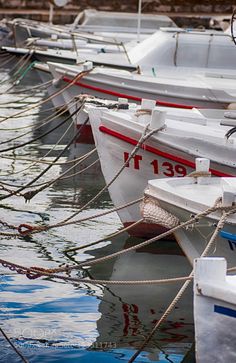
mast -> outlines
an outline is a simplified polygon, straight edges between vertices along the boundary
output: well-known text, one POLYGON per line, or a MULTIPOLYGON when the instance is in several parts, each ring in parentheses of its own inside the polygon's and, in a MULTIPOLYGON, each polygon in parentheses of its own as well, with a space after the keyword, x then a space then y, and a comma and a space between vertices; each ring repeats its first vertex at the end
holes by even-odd
POLYGON ((141 20, 142 4, 142 0, 139 0, 138 5, 138 14, 137 29, 137 41, 140 42, 140 38, 141 24, 141 20))

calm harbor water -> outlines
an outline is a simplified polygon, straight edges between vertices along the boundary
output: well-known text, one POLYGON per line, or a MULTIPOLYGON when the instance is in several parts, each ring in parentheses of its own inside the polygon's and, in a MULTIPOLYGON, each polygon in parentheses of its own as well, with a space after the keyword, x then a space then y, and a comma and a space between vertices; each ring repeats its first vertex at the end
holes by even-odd
MULTIPOLYGON (((1 326, 30 362, 127 362, 146 337, 180 288, 180 284, 165 285, 125 286, 76 285, 45 278, 31 280, 0 266, 0 302, 1 326)), ((119 229, 121 224, 116 213, 112 213, 97 219, 50 230, 30 237, 9 239, 0 237, 0 258, 27 266, 37 266, 52 268, 66 264, 77 263, 111 254, 141 241, 123 234, 112 240, 68 254, 64 253, 65 249, 83 245, 97 240, 119 229)), ((84 175, 56 182, 33 198, 29 203, 25 203, 24 197, 14 196, 1 201, 0 220, 16 226, 22 223, 37 224, 50 224, 63 220, 75 212, 100 190, 104 183, 102 175, 84 175)), ((192 269, 176 244, 164 241, 93 266, 88 269, 78 270, 72 276, 117 280, 133 280, 154 279, 187 275, 192 269)), ((136 362, 194 362, 192 351, 194 336, 192 309, 192 292, 190 288, 149 344, 145 351, 137 358, 136 362)), ((14 185, 23 185, 30 181, 46 168, 47 164, 28 162, 24 158, 38 160, 47 153, 46 161, 51 162, 65 146, 73 133, 72 127, 55 148, 54 146, 70 124, 66 124, 61 128, 29 145, 3 154, 13 157, 12 159, 1 158, 1 181, 14 185)), ((49 125, 36 129, 52 111, 46 111, 53 105, 49 103, 33 109, 25 114, 0 123, 0 150, 28 141, 46 131, 49 125), (21 139, 7 141, 25 133, 21 139)), ((40 82, 32 70, 19 85, 13 88, 10 92, 22 90, 20 94, 9 95, 7 91, 12 83, 0 83, 0 119, 20 111, 19 107, 26 107, 45 98, 46 92, 39 89, 34 94, 29 90, 28 98, 19 102, 25 95, 24 89, 40 82)), ((109 195, 106 191, 98 201, 77 216, 81 217, 90 216, 113 207, 109 195)), ((19 362, 19 358, 0 335, 0 362, 19 362)), ((59 176, 63 169, 62 165, 55 165, 37 183, 59 176)), ((74 151, 72 146, 59 161, 66 162, 74 151)), ((9 76, 6 69, 0 75, 2 80, 9 76)))

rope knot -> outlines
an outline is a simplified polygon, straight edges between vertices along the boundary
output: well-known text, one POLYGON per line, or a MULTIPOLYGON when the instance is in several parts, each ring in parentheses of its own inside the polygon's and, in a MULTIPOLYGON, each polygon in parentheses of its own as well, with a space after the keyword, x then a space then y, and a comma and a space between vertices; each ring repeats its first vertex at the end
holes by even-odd
POLYGON ((46 275, 46 276, 50 274, 54 274, 58 272, 61 272, 61 269, 64 272, 68 266, 67 266, 64 268, 46 268, 34 266, 33 266, 29 268, 30 272, 25 275, 30 279, 35 279, 46 275))
POLYGON ((36 226, 32 226, 28 224, 24 223, 22 225, 21 223, 17 229, 18 231, 22 236, 29 235, 32 231, 40 229, 36 226))
POLYGON ((44 272, 49 272, 52 270, 44 268, 40 267, 38 267, 34 266, 29 269, 29 272, 26 273, 26 276, 27 278, 33 280, 31 279, 36 279, 42 276, 43 276, 43 271, 44 272), (36 271, 31 271, 32 269, 36 271), (42 273, 40 273, 41 271, 42 273))

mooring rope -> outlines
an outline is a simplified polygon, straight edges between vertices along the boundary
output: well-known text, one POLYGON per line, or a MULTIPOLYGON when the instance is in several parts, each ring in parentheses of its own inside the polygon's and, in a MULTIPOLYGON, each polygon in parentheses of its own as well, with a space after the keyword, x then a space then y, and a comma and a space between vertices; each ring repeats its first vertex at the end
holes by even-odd
MULTIPOLYGON (((51 115, 42 120, 39 125, 34 128, 34 132, 48 125, 58 117, 62 116, 67 113, 67 110, 64 109, 57 114, 51 115)), ((15 141, 32 133, 32 125, 29 125, 30 128, 31 126, 31 130, 27 131, 24 133, 7 140, 1 142, 0 145, 3 145, 7 143, 9 144, 10 142, 15 141)), ((33 139, 31 140, 26 142, 30 144, 38 140, 33 139)), ((67 121, 69 118, 70 120, 70 115, 68 115, 64 121, 67 121)), ((39 138, 46 136, 47 135, 42 134, 40 136, 39 134, 39 138)), ((9 151, 11 150, 0 150, 0 152, 4 152, 9 151)), ((69 105, 69 109, 75 105, 75 103, 71 105, 69 105)), ((17 148, 21 147, 22 144, 18 145, 15 147, 17 148)), ((56 128, 61 126, 57 125, 56 128)), ((49 133, 52 131, 48 131, 49 133)), ((22 146, 26 146, 25 144, 22 146)), ((5 130, 8 131, 8 129, 5 130)))
MULTIPOLYGON (((177 226, 163 233, 145 241, 121 251, 116 252, 109 255, 88 261, 82 262, 75 266, 73 265, 61 268, 56 269, 56 272, 68 272, 74 269, 79 269, 84 266, 89 266, 109 260, 119 256, 125 253, 139 249, 144 247, 155 242, 165 238, 173 233, 178 230, 186 227, 195 223, 199 221, 199 219, 204 217, 214 212, 219 211, 223 212, 228 213, 227 216, 231 214, 236 213, 236 207, 234 206, 227 207, 223 206, 215 205, 209 208, 204 211, 199 213, 193 217, 192 217, 187 221, 181 223, 177 226)), ((84 219, 81 219, 80 222, 84 221, 84 219)), ((32 230, 31 233, 34 233, 32 226, 32 230)), ((92 217, 95 218, 95 216, 92 217)))
POLYGON ((130 230, 138 225, 143 222, 143 218, 142 218, 137 221, 133 223, 128 226, 121 229, 116 232, 110 234, 105 237, 102 238, 93 242, 80 246, 72 248, 67 249, 62 252, 66 253, 73 252, 86 248, 93 246, 100 243, 118 236, 119 235, 130 230))
POLYGON ((24 61, 28 59, 29 54, 25 53, 27 54, 25 54, 21 57, 20 58, 13 67, 9 70, 10 74, 12 74, 14 76, 20 73, 20 72, 22 68, 22 63, 26 62, 24 61), (17 71, 16 70, 13 74, 13 72, 16 68, 17 70, 17 71), (19 65, 20 67, 18 70, 17 67, 18 68, 19 65))
POLYGON ((38 89, 45 88, 46 88, 51 84, 52 84, 54 80, 52 78, 51 80, 41 83, 31 87, 26 88, 22 91, 23 90, 13 91, 15 92, 10 92, 9 95, 22 94, 23 91, 23 93, 32 92, 34 90, 38 91, 38 89))
POLYGON ((11 118, 12 116, 15 117, 16 117, 34 109, 37 107, 41 106, 49 101, 50 101, 55 97, 56 97, 62 93, 67 89, 71 87, 79 80, 83 77, 91 72, 92 71, 83 71, 77 75, 72 79, 70 83, 66 85, 62 88, 54 93, 46 99, 37 103, 30 107, 26 109, 15 113, 15 114, 8 116, 7 116, 1 120, 0 119, 0 123, 4 122, 11 118))
POLYGON ((56 223, 51 225, 39 227, 33 226, 30 227, 30 233, 36 233, 48 230, 54 228, 76 223, 75 221, 71 221, 71 218, 72 219, 84 210, 100 197, 118 177, 128 164, 130 161, 138 151, 141 145, 156 132, 160 131, 160 127, 152 130, 147 133, 147 132, 149 125, 147 125, 144 130, 142 135, 139 140, 137 144, 132 151, 129 156, 129 157, 109 183, 108 183, 91 199, 76 212, 62 221, 56 223))
MULTIPOLYGON (((22 78, 21 75, 22 71, 24 66, 29 60, 32 56, 32 54, 29 54, 24 60, 24 57, 21 58, 20 61, 23 61, 22 64, 18 70, 14 73, 13 74, 10 78, 5 81, 3 81, 0 84, 1 86, 4 83, 11 81, 13 81, 12 87, 11 85, 4 93, 0 93, 0 95, 7 93, 17 85, 24 76, 22 78), (19 77, 18 75, 19 73, 19 77)), ((16 65, 20 64, 20 62, 16 62, 19 63, 16 65)), ((26 70, 28 68, 27 66, 26 70)), ((24 75, 24 70, 23 73, 24 75)), ((15 68, 14 66, 13 68, 15 68)))
MULTIPOLYGON (((27 64, 31 58, 33 54, 34 53, 31 53, 27 55, 26 56, 24 60, 24 56, 21 58, 22 64, 21 64, 19 69, 17 69, 17 71, 13 73, 13 79, 15 78, 14 82, 13 83, 17 84, 19 83, 14 83, 20 79, 22 74, 24 74, 25 70, 24 71, 24 66, 27 65, 26 67, 26 71, 29 68, 31 68, 31 64, 34 64, 34 62, 31 62, 28 66, 27 64)), ((9 72, 12 73, 12 70, 9 72)))
POLYGON ((7 335, 0 326, 0 331, 3 336, 9 344, 21 359, 24 363, 29 363, 29 362, 17 348, 10 339, 7 335))
MULTIPOLYGON (((11 146, 7 148, 0 150, 0 153, 7 152, 9 151, 18 149, 33 143, 39 140, 48 135, 54 131, 59 128, 63 125, 69 120, 71 119, 71 115, 69 115, 62 121, 60 123, 49 130, 44 132, 44 133, 28 141, 26 141, 22 143, 17 145, 11 146)), ((75 111, 74 114, 76 113, 75 111)), ((1 142, 4 143, 6 142, 1 142)), ((29 131, 28 133, 30 133, 29 131)))
MULTIPOLYGON (((7 198, 13 195, 15 195, 21 192, 25 189, 32 185, 47 172, 52 167, 53 163, 52 161, 52 164, 48 165, 43 171, 32 180, 25 185, 21 187, 15 191, 13 191, 7 195, 1 196, 0 195, 0 200, 6 199, 7 198)), ((63 149, 54 160, 55 161, 56 161, 62 156, 72 143, 76 140, 82 129, 88 121, 88 117, 78 130, 76 134, 74 135, 70 141, 63 149)), ((26 200, 27 201, 31 200, 39 191, 43 191, 41 187, 40 190, 30 191, 27 192, 23 195, 26 200)), ((78 112, 78 110, 76 110, 72 115, 72 117, 74 113, 78 112)), ((65 123, 65 120, 62 122, 65 123)), ((47 134, 49 133, 44 133, 47 134)))
POLYGON ((6 65, 12 61, 14 61, 12 60, 16 58, 14 54, 13 56, 12 56, 7 59, 2 63, 0 63, 0 68, 4 67, 6 65))
MULTIPOLYGON (((0 155, 0 158, 9 160, 20 161, 25 161, 33 163, 36 165, 37 164, 51 164, 52 162, 53 161, 44 160, 44 158, 48 156, 48 153, 47 153, 40 159, 39 160, 30 158, 20 157, 15 157, 4 155, 0 155)), ((56 162, 52 164, 55 165, 59 165, 59 166, 75 163, 79 160, 82 159, 92 152, 96 152, 96 148, 95 148, 93 149, 87 153, 74 159, 61 162, 56 162)), ((8 176, 8 174, 5 175, 8 176)))
MULTIPOLYGON (((30 63, 25 69, 21 69, 20 73, 19 71, 19 77, 18 75, 15 81, 14 80, 14 85, 18 85, 20 82, 26 75, 31 69, 32 71, 32 69, 37 62, 38 61, 34 61, 30 63)), ((27 59, 26 63, 28 61, 27 59)))
MULTIPOLYGON (((185 282, 178 292, 161 317, 154 326, 150 333, 148 335, 145 340, 141 346, 133 356, 129 359, 128 363, 131 363, 135 361, 135 360, 144 349, 152 338, 153 336, 160 326, 165 320, 174 308, 188 287, 190 283, 193 276, 194 271, 192 269, 192 272, 188 275, 189 279, 185 282)), ((225 212, 223 210, 223 214, 218 222, 214 232, 207 245, 200 257, 205 257, 208 253, 215 242, 216 239, 218 234, 219 230, 222 229, 228 216, 231 214, 236 212, 236 208, 234 207, 231 211, 225 212)))
MULTIPOLYGON (((37 193, 33 195, 35 195, 47 188, 54 183, 60 180, 64 180, 79 175, 83 173, 100 161, 97 159, 90 164, 88 165, 84 168, 72 174, 66 175, 67 173, 71 171, 77 167, 82 163, 89 157, 90 157, 91 153, 88 153, 84 158, 80 159, 73 165, 64 172, 57 177, 52 179, 51 180, 36 184, 30 187, 32 187, 36 188, 37 187, 41 187, 35 191, 30 191, 30 193, 37 193)), ((8 184, 0 182, 0 184, 6 185, 9 186, 13 186, 8 184)), ((25 194, 18 194, 21 196, 25 198, 25 194)), ((54 165, 55 164, 51 165, 54 166, 54 165)), ((16 186, 19 187, 21 186, 16 186)))
MULTIPOLYGON (((81 223, 86 221, 90 221, 118 211, 119 210, 126 208, 137 203, 141 202, 142 198, 138 198, 138 199, 132 201, 124 204, 118 207, 115 207, 106 211, 103 211, 99 213, 97 213, 91 216, 81 218, 75 221, 73 221, 67 222, 67 226, 68 225, 76 223, 81 223)), ((4 233, 9 237, 15 238, 25 236, 32 233, 36 233, 34 231, 35 226, 33 226, 24 223, 19 226, 14 226, 14 230, 18 230, 19 233, 12 233, 4 232, 0 231, 0 235, 4 233)), ((39 232, 37 227, 35 228, 37 228, 36 232, 39 232)))
MULTIPOLYGON (((111 255, 91 261, 86 261, 77 266, 68 266, 61 268, 46 269, 39 267, 27 267, 4 260, 0 259, 1 266, 8 268, 12 271, 16 271, 17 273, 26 275, 29 279, 33 279, 44 276, 50 277, 72 283, 80 283, 106 285, 131 285, 175 283, 184 281, 184 283, 161 317, 156 323, 136 353, 129 359, 128 363, 134 362, 139 355, 145 348, 161 325, 166 319, 179 301, 188 287, 193 278, 193 270, 188 276, 154 280, 111 280, 103 280, 79 278, 75 278, 67 276, 58 275, 57 272, 68 272, 78 268, 84 265, 88 265, 106 260, 111 257, 111 255)), ((193 224, 193 221, 198 221, 200 217, 205 216, 215 211, 216 209, 222 211, 222 215, 219 220, 213 234, 210 239, 200 257, 206 257, 215 242, 219 232, 223 227, 226 221, 227 217, 236 212, 236 207, 234 206, 226 207, 218 205, 218 199, 212 208, 211 207, 195 216, 191 218, 186 222, 181 223, 179 226, 171 229, 170 233, 173 233, 176 229, 186 227, 187 223, 193 224)), ((140 248, 140 245, 144 246, 144 242, 140 244, 112 254, 112 257, 117 256, 122 253, 126 253, 134 249, 140 248)), ((155 237, 151 240, 145 241, 145 243, 159 239, 164 236, 162 235, 155 237)), ((235 271, 236 267, 233 267, 227 271, 235 271)))
MULTIPOLYGON (((59 272, 67 272, 67 273, 85 266, 90 266, 99 263, 104 262, 112 258, 117 257, 121 255, 148 245, 149 244, 157 241, 158 240, 163 239, 163 235, 166 235, 166 232, 154 237, 150 239, 136 245, 103 257, 91 260, 85 261, 77 265, 68 265, 64 267, 55 268, 49 269, 38 267, 27 267, 23 266, 7 261, 0 259, 0 263, 5 267, 7 267, 13 270, 18 269, 17 272, 22 274, 26 274, 36 273, 36 276, 30 276, 30 278, 37 278, 41 276, 48 276, 50 275, 61 279, 61 275, 54 275, 59 272)), ((222 229, 227 218, 229 215, 236 213, 236 207, 234 206, 230 209, 228 206, 227 211, 221 208, 217 208, 222 211, 224 211, 206 247, 200 257, 205 257, 209 252, 215 242, 218 235, 219 230, 222 229)), ((173 234, 176 230, 184 227, 198 221, 202 217, 214 212, 216 207, 211 207, 195 216, 191 218, 187 221, 182 223, 178 226, 171 229, 171 230, 167 232, 173 234)), ((189 276, 185 277, 181 277, 180 279, 191 280, 193 272, 189 276)), ((68 277, 62 276, 63 279, 68 277)), ((74 277, 72 281, 76 281, 74 277)), ((173 282, 173 279, 170 281, 173 282)), ((177 295, 179 296, 179 292, 177 295)), ((181 290, 182 293, 182 287, 181 290)))
MULTIPOLYGON (((63 139, 69 131, 73 125, 73 122, 71 122, 65 131, 62 135, 48 152, 40 159, 31 164, 27 167, 18 171, 14 171, 10 173, 8 173, 4 175, 1 174, 1 176, 9 176, 7 177, 14 175, 19 174, 26 171, 30 169, 39 163, 44 161, 42 159, 46 157, 54 150, 55 150, 58 145, 63 139)), ((2 183, 1 181, 2 184, 7 185, 11 187, 21 187, 21 185, 18 185, 14 184, 14 185, 4 182, 2 183)), ((45 164, 53 166, 57 165, 57 163, 54 163, 52 160, 51 162, 43 163, 45 164)), ((9 159, 11 159, 16 161, 18 160, 17 157, 13 158, 13 157, 9 159)), ((0 157, 1 159, 1 154, 0 157)), ((34 185, 35 187, 35 184, 34 185)))
POLYGON ((174 283, 191 280, 193 279, 193 276, 182 276, 178 277, 168 278, 149 280, 111 280, 93 279, 79 278, 75 278, 68 276, 59 275, 54 273, 54 269, 47 269, 36 267, 31 267, 29 268, 22 265, 16 264, 5 260, 0 258, 0 264, 4 267, 16 272, 19 274, 27 275, 25 276, 30 279, 34 279, 45 276, 45 277, 49 277, 61 280, 80 284, 82 283, 96 285, 154 285, 158 285, 174 283))
MULTIPOLYGON (((2 80, 1 79, 0 86, 6 83, 11 81, 12 77, 8 75, 10 74, 8 73, 6 77, 2 80)), ((14 69, 18 67, 18 65, 21 60, 22 59, 18 60, 12 68, 11 71, 15 70, 14 69)), ((0 62, 0 69, 2 65, 1 64, 0 62)), ((14 58, 16 58, 15 55, 14 58)))

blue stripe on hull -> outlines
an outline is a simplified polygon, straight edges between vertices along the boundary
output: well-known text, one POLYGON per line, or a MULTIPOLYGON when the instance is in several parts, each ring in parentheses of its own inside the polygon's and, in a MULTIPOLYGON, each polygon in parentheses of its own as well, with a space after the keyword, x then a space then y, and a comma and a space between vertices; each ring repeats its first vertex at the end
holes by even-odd
POLYGON ((217 305, 214 305, 214 312, 224 315, 236 318, 236 310, 232 309, 217 305))
POLYGON ((223 230, 220 231, 220 236, 225 239, 227 239, 231 241, 236 242, 236 234, 234 234, 227 232, 223 230))

